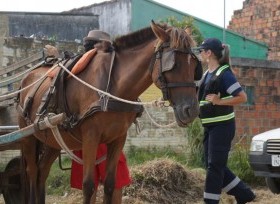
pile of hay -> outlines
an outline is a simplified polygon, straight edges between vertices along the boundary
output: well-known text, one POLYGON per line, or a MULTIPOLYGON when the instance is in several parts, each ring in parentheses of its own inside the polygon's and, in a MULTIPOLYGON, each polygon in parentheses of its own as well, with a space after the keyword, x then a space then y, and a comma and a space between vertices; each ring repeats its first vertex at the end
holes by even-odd
POLYGON ((203 195, 203 189, 204 181, 203 174, 199 172, 190 171, 180 164, 176 162, 169 159, 157 159, 146 163, 140 166, 137 166, 131 169, 131 173, 133 182, 130 186, 126 187, 124 191, 124 195, 129 198, 130 202, 125 202, 128 203, 173 203, 179 204, 194 203, 197 201, 202 199, 203 195), (134 201, 131 200, 133 197, 134 201))

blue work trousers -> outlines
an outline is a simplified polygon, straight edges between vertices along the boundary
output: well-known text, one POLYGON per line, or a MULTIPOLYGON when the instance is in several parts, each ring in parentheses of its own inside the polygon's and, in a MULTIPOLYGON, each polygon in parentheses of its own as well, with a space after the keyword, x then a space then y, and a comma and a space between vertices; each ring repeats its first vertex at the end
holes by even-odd
POLYGON ((205 126, 204 137, 204 156, 206 168, 207 171, 205 184, 204 199, 206 203, 213 204, 219 203, 221 192, 223 187, 227 185, 231 180, 235 178, 234 174, 228 169, 226 165, 227 165, 228 155, 231 147, 231 143, 235 134, 235 121, 224 124, 222 124, 206 127, 205 126))

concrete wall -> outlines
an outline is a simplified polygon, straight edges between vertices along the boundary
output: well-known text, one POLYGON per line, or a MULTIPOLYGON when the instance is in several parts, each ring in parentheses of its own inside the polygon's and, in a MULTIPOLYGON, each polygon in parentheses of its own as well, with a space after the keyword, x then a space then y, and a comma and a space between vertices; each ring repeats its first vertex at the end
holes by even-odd
POLYGON ((132 146, 139 147, 166 147, 168 146, 174 149, 182 150, 186 146, 187 142, 187 133, 186 128, 182 128, 178 126, 175 122, 175 118, 172 107, 159 108, 150 106, 145 106, 146 111, 144 111, 143 115, 138 119, 140 126, 141 131, 138 135, 136 131, 136 127, 133 123, 128 132, 128 136, 126 141, 125 148, 126 149, 132 146), (150 118, 151 117, 158 125, 155 125, 150 118), (172 126, 169 124, 174 124, 172 126))
POLYGON ((131 8, 131 0, 114 0, 112 1, 103 1, 105 2, 99 4, 95 4, 77 9, 70 10, 68 13, 76 14, 91 13, 95 14, 99 16, 99 23, 100 29, 111 34, 112 37, 114 37, 128 33, 132 30, 130 29, 131 25, 131 15, 132 17, 131 8))
POLYGON ((83 47, 81 43, 78 43, 74 41, 56 41, 45 39, 38 39, 26 37, 6 37, 4 43, 0 48, 0 51, 2 47, 2 64, 0 64, 0 69, 19 61, 25 59, 33 54, 40 52, 42 52, 45 45, 49 44, 54 46, 57 47, 61 55, 64 51, 71 51, 75 53, 82 51, 83 47))
MULTIPOLYGON (((52 44, 64 51, 65 44, 78 44, 82 42, 83 38, 87 35, 90 30, 99 28, 98 16, 91 13, 89 14, 76 14, 54 13, 35 13, 13 12, 0 12, 0 69, 21 59, 28 57, 33 52, 37 52, 43 48, 45 44, 52 44), (13 40, 9 39, 13 37, 13 40), (15 43, 14 41, 20 41, 15 43)), ((71 51, 73 49, 66 46, 67 49, 71 51)))
POLYGON ((91 13, 89 14, 84 14, 80 15, 60 13, 34 13, 12 12, 0 12, 0 18, 7 22, 2 22, 8 30, 3 32, 5 32, 5 37, 17 37, 15 36, 31 37, 39 39, 59 41, 77 41, 82 42, 83 37, 87 35, 89 30, 95 29, 99 28, 98 20, 98 16, 91 13))

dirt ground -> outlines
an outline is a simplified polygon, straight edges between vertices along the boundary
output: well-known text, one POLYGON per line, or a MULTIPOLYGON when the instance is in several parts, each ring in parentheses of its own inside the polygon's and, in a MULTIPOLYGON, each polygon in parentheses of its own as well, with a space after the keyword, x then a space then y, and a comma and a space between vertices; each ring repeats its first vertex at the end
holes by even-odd
MULTIPOLYGON (((47 204, 77 204, 82 203, 82 192, 78 190, 72 190, 69 195, 61 196, 48 196, 47 199, 47 204)), ((276 195, 272 193, 265 187, 260 187, 262 188, 254 188, 255 194, 256 192, 257 197, 255 201, 250 203, 251 204, 276 204, 280 203, 280 195, 276 195)), ((234 204, 234 200, 232 196, 223 195, 223 200, 219 203, 224 204, 234 204)), ((123 197, 123 203, 126 204, 132 204, 127 197, 123 197)), ((203 204, 202 198, 200 202, 194 203, 188 203, 186 200, 186 204, 203 204)), ((146 204, 148 203, 140 202, 136 204, 146 204)), ((101 204, 101 195, 98 203, 101 204)), ((100 194, 102 193, 101 191, 100 194)))
MULTIPOLYGON (((47 196, 47 200, 46 204, 77 204, 82 203, 82 192, 78 190, 72 190, 69 195, 61 196, 47 196)), ((272 193, 265 187, 260 187, 262 188, 254 188, 254 192, 255 191, 257 196, 256 201, 252 202, 249 203, 253 204, 276 204, 280 203, 280 195, 276 195, 272 193)), ((234 204, 234 200, 231 196, 223 195, 223 200, 219 203, 222 204, 234 204)), ((132 204, 127 197, 123 197, 123 204, 132 204)), ((186 204, 203 204, 202 198, 201 201, 194 203, 190 203, 186 201, 186 204)), ((138 204, 148 204, 143 202, 144 203, 139 202, 138 204)), ((99 200, 98 204, 102 203, 100 199, 99 200)), ((4 203, 2 199, 2 202, 0 201, 1 204, 4 203)))
MULTIPOLYGON (((205 178, 205 171, 202 169, 188 169, 173 160, 167 159, 156 159, 142 165, 131 168, 132 180, 134 181, 128 186, 123 189, 123 194, 128 196, 123 196, 123 204, 192 204, 203 204, 203 190, 205 178)), ((46 204, 81 204, 83 199, 82 191, 73 189, 61 196, 46 195, 46 204)), ((258 187, 251 187, 256 194, 256 200, 250 204, 280 204, 280 195, 273 194, 266 186, 258 187)), ((220 204, 235 204, 235 198, 222 193, 220 204)), ((97 194, 97 204, 102 204, 103 186, 100 184, 97 194)), ((0 199, 0 204, 4 204, 5 203, 1 194, 0 199)))
MULTIPOLYGON (((52 196, 48 195, 46 200, 46 204, 78 204, 82 203, 82 191, 72 189, 70 193, 63 196, 52 196)), ((265 187, 260 187, 262 188, 253 188, 256 193, 257 197, 255 201, 250 203, 251 204, 276 204, 280 203, 280 195, 276 195, 272 193, 265 187)), ((231 196, 223 195, 223 200, 219 203, 222 204, 234 204, 234 200, 231 196)), ((123 204, 132 204, 127 197, 123 197, 123 204)), ((103 192, 99 192, 99 199, 97 203, 98 204, 102 204, 101 199, 102 195, 100 194, 103 192)), ((190 203, 186 201, 186 204, 203 204, 202 198, 200 202, 194 203, 190 203)), ((0 204, 4 204, 3 198, 1 195, 0 200, 0 204)), ((137 202, 137 204, 146 204, 148 203, 141 202, 137 202)))

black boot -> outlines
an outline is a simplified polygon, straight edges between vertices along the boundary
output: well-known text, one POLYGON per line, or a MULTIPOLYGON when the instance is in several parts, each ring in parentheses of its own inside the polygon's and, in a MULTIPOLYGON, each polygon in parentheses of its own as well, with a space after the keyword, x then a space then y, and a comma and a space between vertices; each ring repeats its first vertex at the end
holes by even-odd
POLYGON ((227 193, 234 196, 237 202, 237 204, 247 204, 245 203, 253 201, 256 197, 255 193, 244 183, 241 181, 240 181, 237 186, 236 186, 231 190, 227 193))

